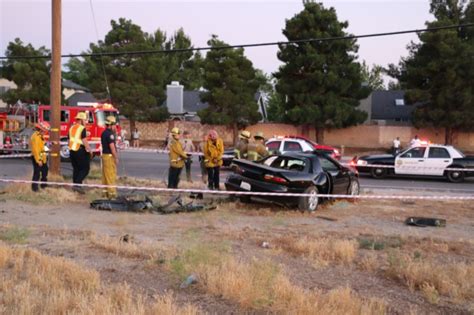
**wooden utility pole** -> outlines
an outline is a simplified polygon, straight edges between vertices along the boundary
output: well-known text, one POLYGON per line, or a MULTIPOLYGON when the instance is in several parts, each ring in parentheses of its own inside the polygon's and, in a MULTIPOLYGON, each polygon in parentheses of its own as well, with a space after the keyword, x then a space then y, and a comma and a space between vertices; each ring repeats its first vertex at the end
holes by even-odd
POLYGON ((52 174, 60 175, 60 157, 59 153, 60 147, 59 140, 60 142, 60 125, 61 103, 61 88, 62 84, 61 79, 61 6, 61 0, 52 0, 52 67, 50 83, 50 94, 51 116, 51 125, 50 138, 52 142, 51 162, 50 166, 52 174))

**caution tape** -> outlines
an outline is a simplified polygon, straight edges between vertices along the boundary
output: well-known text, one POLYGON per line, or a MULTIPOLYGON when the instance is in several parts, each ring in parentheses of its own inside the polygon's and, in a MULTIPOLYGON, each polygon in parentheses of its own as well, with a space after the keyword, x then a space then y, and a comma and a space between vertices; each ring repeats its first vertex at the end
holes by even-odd
POLYGON ((9 154, 7 155, 0 155, 0 159, 15 158, 22 158, 31 157, 31 154, 9 154))
POLYGON ((379 200, 383 199, 400 200, 404 200, 408 199, 413 200, 454 200, 458 201, 465 200, 474 200, 474 195, 468 196, 444 196, 436 195, 430 196, 408 195, 353 195, 331 194, 316 194, 294 193, 253 192, 249 191, 221 191, 202 189, 177 189, 153 187, 141 186, 105 185, 101 184, 79 184, 59 182, 47 182, 13 179, 8 179, 2 178, 0 182, 8 183, 27 184, 46 184, 50 186, 78 187, 93 188, 114 188, 124 190, 145 191, 171 193, 197 193, 217 195, 246 196, 258 196, 287 197, 315 197, 337 199, 358 199, 379 200))

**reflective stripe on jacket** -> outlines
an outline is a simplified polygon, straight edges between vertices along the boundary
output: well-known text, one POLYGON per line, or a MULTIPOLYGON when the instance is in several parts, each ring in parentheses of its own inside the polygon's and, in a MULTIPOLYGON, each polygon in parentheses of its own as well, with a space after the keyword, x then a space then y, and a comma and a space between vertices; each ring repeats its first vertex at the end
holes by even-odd
POLYGON ((204 152, 205 166, 209 168, 213 167, 222 166, 223 162, 222 157, 224 153, 224 149, 223 140, 219 138, 215 141, 215 142, 209 139, 205 144, 204 147, 204 152))
POLYGON ((69 133, 69 149, 73 151, 78 151, 83 143, 81 135, 85 127, 79 124, 75 124, 70 128, 69 133))
POLYGON ((34 159, 35 159, 36 163, 40 163, 40 162, 44 164, 47 162, 47 154, 44 150, 45 144, 43 137, 38 131, 35 131, 32 135, 30 141, 31 152, 34 159))

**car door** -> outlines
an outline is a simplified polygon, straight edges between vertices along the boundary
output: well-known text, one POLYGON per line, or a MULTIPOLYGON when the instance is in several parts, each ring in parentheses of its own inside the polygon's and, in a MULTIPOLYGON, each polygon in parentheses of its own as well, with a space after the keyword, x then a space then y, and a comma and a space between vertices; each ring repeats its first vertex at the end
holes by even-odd
POLYGON ((452 163, 453 159, 450 155, 447 149, 442 147, 436 147, 430 146, 429 149, 428 156, 424 163, 426 168, 424 170, 424 175, 437 176, 444 176, 444 170, 452 163))
POLYGON ((350 174, 348 170, 342 167, 335 162, 323 156, 319 156, 321 166, 324 171, 331 175, 331 180, 333 183, 333 194, 346 194, 350 183, 350 174))
POLYGON ((425 160, 426 160, 425 156, 427 153, 427 147, 416 147, 408 150, 396 157, 395 162, 395 174, 410 175, 424 175, 425 167, 425 160))

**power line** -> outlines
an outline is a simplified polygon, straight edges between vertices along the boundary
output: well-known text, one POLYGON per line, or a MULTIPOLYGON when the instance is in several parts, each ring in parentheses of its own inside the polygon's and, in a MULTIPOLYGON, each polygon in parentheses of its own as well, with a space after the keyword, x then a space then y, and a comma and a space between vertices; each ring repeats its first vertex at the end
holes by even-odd
MULTIPOLYGON (((474 27, 474 23, 468 23, 466 24, 461 24, 428 28, 424 29, 416 29, 400 31, 368 34, 333 37, 295 40, 274 42, 256 43, 251 44, 231 45, 212 47, 208 46, 204 47, 179 49, 151 50, 128 51, 114 52, 88 53, 72 54, 62 55, 61 58, 86 57, 110 56, 133 55, 143 55, 165 53, 176 53, 197 51, 216 50, 225 49, 246 48, 281 45, 299 44, 303 43, 324 42, 342 40, 346 40, 366 38, 377 37, 391 36, 415 33, 432 32, 442 30, 463 28, 474 27)), ((47 59, 51 58, 51 55, 46 55, 44 56, 1 56, 0 60, 40 59, 47 59)))

